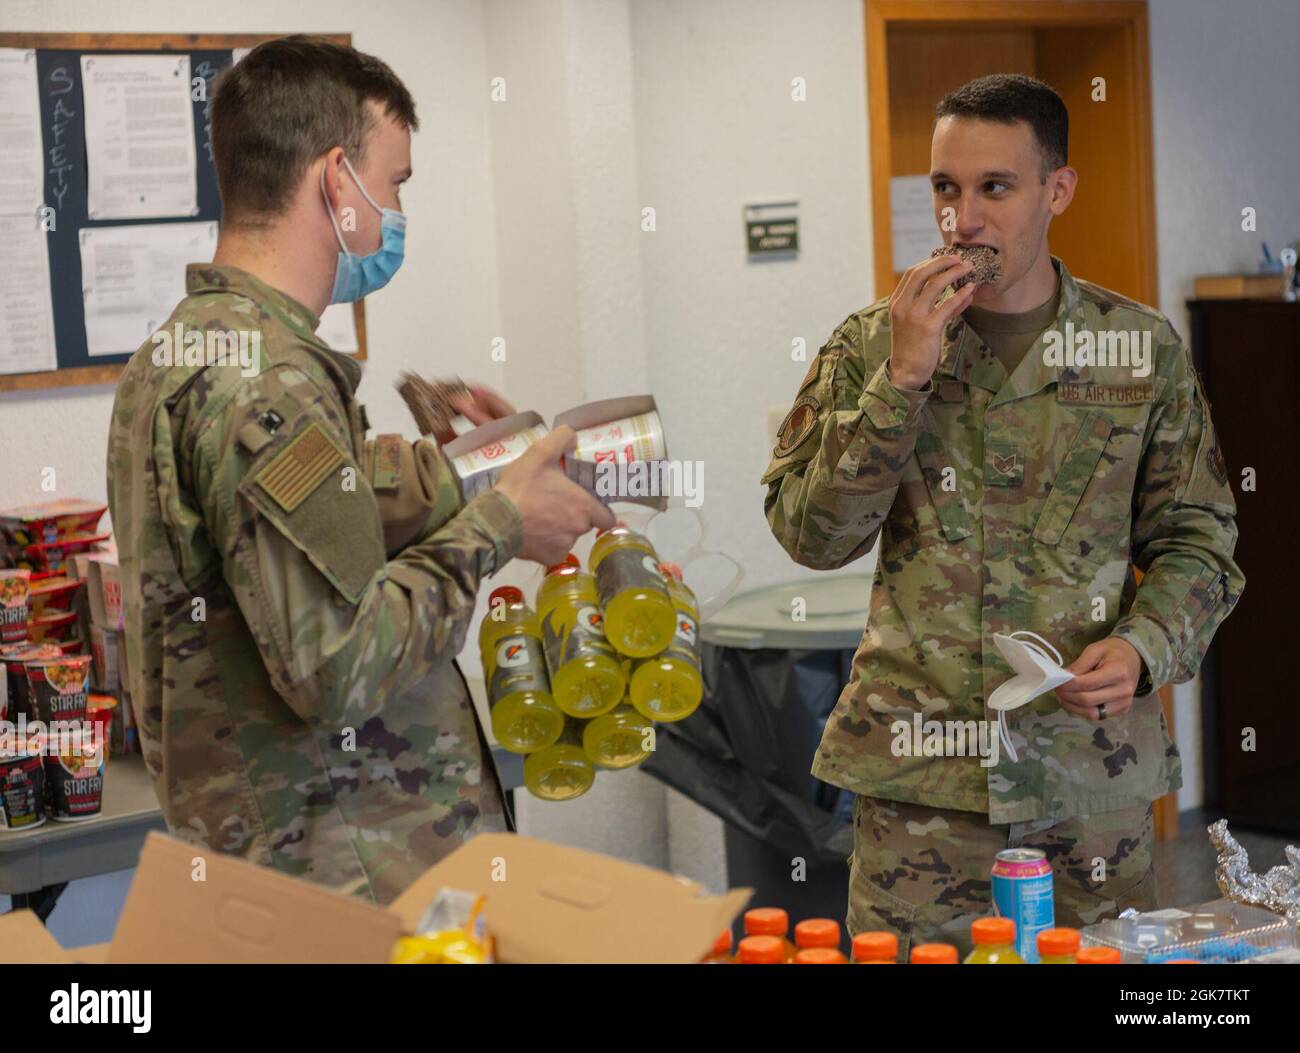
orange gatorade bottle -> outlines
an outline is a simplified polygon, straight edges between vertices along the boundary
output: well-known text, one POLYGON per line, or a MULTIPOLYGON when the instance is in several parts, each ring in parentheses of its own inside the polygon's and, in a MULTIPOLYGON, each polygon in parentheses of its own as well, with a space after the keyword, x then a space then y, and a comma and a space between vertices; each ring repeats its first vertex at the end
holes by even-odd
POLYGON ((809 918, 797 923, 794 930, 794 940, 796 947, 800 950, 818 947, 828 947, 838 949, 840 944, 840 926, 836 920, 824 918, 809 918))
POLYGON ((784 953, 783 941, 775 936, 755 935, 742 938, 738 946, 738 961, 742 964, 783 964, 788 961, 784 953))
POLYGON ((783 960, 788 963, 792 961, 796 950, 795 945, 788 940, 789 920, 787 912, 780 908, 754 908, 745 912, 743 920, 744 930, 747 936, 770 936, 779 940, 782 946, 783 960))
POLYGON ((898 942, 895 933, 884 931, 868 931, 855 934, 852 943, 852 959, 855 964, 896 964, 898 953, 898 942))
POLYGON ((847 964, 848 962, 843 953, 836 948, 818 946, 799 950, 794 957, 793 964, 847 964))
POLYGON ((975 947, 965 959, 965 964, 1025 964, 1015 949, 1015 924, 1012 919, 1003 917, 979 918, 971 924, 971 936, 975 947))
POLYGON ((624 695, 627 682, 618 655, 605 637, 594 578, 580 567, 577 557, 570 553, 564 562, 548 568, 537 594, 537 612, 552 692, 556 705, 567 715, 580 718, 594 717, 612 710, 624 695))
POLYGON ((1080 934, 1077 929, 1062 927, 1042 931, 1038 934, 1037 945, 1041 964, 1075 964, 1076 955, 1080 947, 1080 934))
POLYGON ((1076 964, 1121 964, 1122 958, 1120 951, 1116 948, 1101 946, 1088 946, 1078 950, 1076 957, 1076 964))
POLYGON ((911 964, 958 964, 958 956, 957 949, 952 945, 940 943, 919 944, 912 949, 910 958, 911 964))
POLYGON ((735 959, 731 954, 733 941, 730 927, 720 933, 707 955, 700 962, 704 964, 735 964, 735 959))
POLYGON ((564 729, 564 715, 556 705, 551 694, 537 617, 524 602, 522 592, 511 585, 494 589, 489 598, 489 610, 480 627, 479 641, 489 704, 493 734, 502 747, 515 753, 527 753, 554 743, 564 729))

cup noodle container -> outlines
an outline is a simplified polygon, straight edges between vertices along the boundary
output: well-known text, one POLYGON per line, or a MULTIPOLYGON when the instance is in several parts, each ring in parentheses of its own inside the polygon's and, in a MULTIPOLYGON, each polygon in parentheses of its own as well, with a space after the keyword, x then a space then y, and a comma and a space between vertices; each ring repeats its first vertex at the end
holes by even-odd
POLYGON ((31 571, 26 569, 0 569, 0 643, 18 643, 27 639, 28 604, 31 575, 31 571))
POLYGON ((541 417, 532 411, 495 420, 467 432, 442 448, 460 483, 462 497, 466 502, 495 485, 503 469, 550 432, 541 417))
POLYGON ((636 462, 654 463, 667 459, 666 438, 653 396, 643 395, 598 401, 574 408, 557 416, 553 422, 555 427, 569 425, 577 434, 577 443, 573 454, 565 459, 566 474, 602 500, 624 501, 646 505, 662 510, 667 507, 667 495, 635 494, 621 491, 615 496, 603 494, 597 484, 602 465, 630 465, 636 462))
POLYGON ((44 768, 40 749, 22 749, 0 753, 0 836, 7 830, 22 830, 42 825, 46 818, 45 809, 44 768))

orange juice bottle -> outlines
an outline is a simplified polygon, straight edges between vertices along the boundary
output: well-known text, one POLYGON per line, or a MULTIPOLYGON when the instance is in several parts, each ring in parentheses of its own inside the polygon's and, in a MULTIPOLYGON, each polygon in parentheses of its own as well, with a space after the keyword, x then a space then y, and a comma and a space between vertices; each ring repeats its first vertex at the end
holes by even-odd
POLYGON ((737 961, 742 964, 784 964, 788 962, 784 952, 784 941, 776 937, 764 935, 755 935, 742 938, 738 945, 737 961))
POLYGON ((1003 917, 979 918, 971 924, 971 937, 975 946, 963 964, 1025 964, 1015 949, 1015 924, 1012 919, 1003 917))
POLYGON ((673 638, 676 624, 676 612, 652 545, 646 538, 624 526, 619 525, 599 532, 589 556, 589 568, 594 575, 604 621, 605 636, 620 654, 634 658, 647 658, 665 649, 673 638))
POLYGON ((511 585, 494 589, 489 598, 489 610, 480 627, 479 641, 494 736, 504 749, 518 753, 527 753, 554 743, 564 729, 564 715, 552 698, 537 617, 524 602, 522 592, 511 585))
POLYGON ((1080 934, 1077 929, 1062 927, 1041 931, 1037 937, 1037 945, 1041 964, 1074 964, 1080 945, 1080 934))
POLYGON ((704 964, 733 964, 737 961, 732 955, 732 933, 729 927, 720 933, 707 955, 700 961, 704 964))
POLYGON ((794 941, 797 949, 801 950, 817 947, 828 947, 838 949, 840 944, 840 926, 836 920, 824 918, 810 918, 798 922, 794 929, 794 941))
POLYGON ((676 622, 674 633, 663 652, 653 657, 643 659, 635 664, 629 689, 632 704, 649 719, 664 722, 681 720, 693 713, 700 703, 703 693, 703 681, 700 669, 699 613, 693 592, 683 583, 680 567, 670 563, 660 563, 660 568, 674 607, 676 622))
POLYGON ((886 931, 865 931, 854 936, 851 949, 852 961, 856 964, 897 964, 898 943, 896 934, 886 931))
POLYGON ((795 945, 788 940, 789 920, 787 912, 780 908, 755 908, 744 912, 743 925, 746 936, 770 936, 779 940, 782 945, 783 960, 788 963, 792 961, 796 950, 795 945))
POLYGON ((912 949, 910 958, 911 964, 958 964, 958 956, 957 949, 952 945, 940 943, 919 944, 912 949))
POLYGON ((537 611, 553 696, 558 707, 567 715, 580 718, 594 717, 612 710, 624 695, 627 682, 618 655, 605 637, 594 578, 583 570, 572 552, 563 563, 548 568, 537 594, 537 611))
POLYGON ((836 948, 820 946, 803 949, 797 951, 793 960, 794 964, 847 964, 848 962, 843 953, 836 948))
POLYGON ((1121 964, 1122 958, 1120 951, 1116 948, 1101 946, 1090 946, 1080 948, 1076 954, 1076 964, 1121 964))

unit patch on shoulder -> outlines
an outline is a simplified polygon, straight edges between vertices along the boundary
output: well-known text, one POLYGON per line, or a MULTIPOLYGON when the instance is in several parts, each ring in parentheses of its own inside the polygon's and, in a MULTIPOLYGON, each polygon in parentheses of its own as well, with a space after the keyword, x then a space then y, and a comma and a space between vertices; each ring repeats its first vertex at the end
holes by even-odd
POLYGON ((319 423, 314 422, 270 461, 255 477, 256 484, 286 512, 293 512, 344 460, 344 454, 328 435, 319 423))
POLYGON ((401 477, 400 454, 400 445, 404 440, 400 434, 384 434, 376 437, 373 446, 374 461, 371 476, 372 487, 377 491, 398 489, 401 477))
MULTIPOLYGON (((1222 485, 1227 485, 1227 470, 1218 437, 1217 432, 1213 432, 1213 442, 1206 454, 1207 465, 1213 477, 1222 485)), ((1206 427, 1213 427, 1207 419, 1206 427)))
POLYGON ((820 408, 819 400, 814 396, 800 396, 778 430, 777 444, 774 452, 777 457, 782 457, 793 451, 810 435, 817 425, 820 408))

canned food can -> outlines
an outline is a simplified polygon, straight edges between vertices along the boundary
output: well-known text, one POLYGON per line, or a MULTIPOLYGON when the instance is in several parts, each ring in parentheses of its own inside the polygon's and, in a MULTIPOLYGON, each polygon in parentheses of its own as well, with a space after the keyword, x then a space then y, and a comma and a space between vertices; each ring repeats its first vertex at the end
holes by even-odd
POLYGON ((997 852, 992 870, 992 879, 994 906, 998 915, 1013 920, 1016 927, 1016 950, 1025 963, 1038 964, 1037 937, 1040 932, 1055 927, 1052 868, 1042 850, 1018 848, 997 852))

